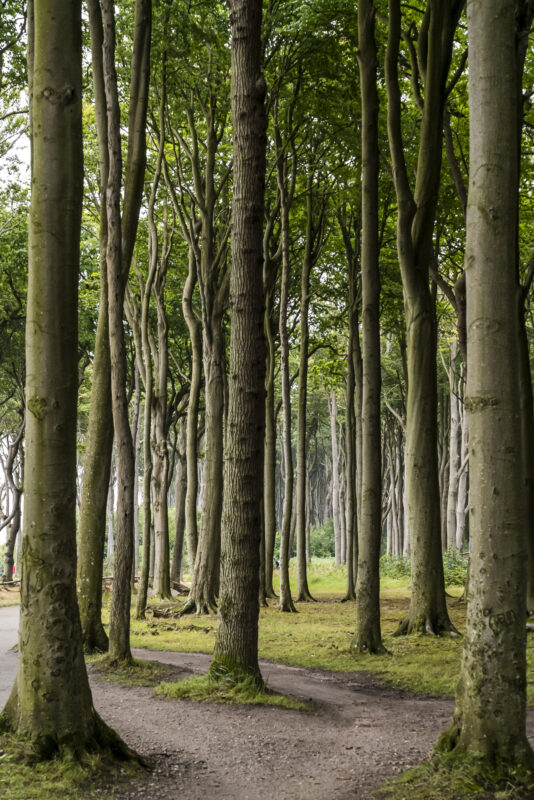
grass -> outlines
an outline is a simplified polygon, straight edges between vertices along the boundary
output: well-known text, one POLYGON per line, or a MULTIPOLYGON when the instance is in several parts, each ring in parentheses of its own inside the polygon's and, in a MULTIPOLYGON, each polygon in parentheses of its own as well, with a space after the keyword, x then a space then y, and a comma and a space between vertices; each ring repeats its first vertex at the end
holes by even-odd
MULTIPOLYGON (((12 735, 6 736, 0 735, 0 797, 12 800, 43 800, 47 798, 59 796, 69 800, 94 800, 103 796, 101 789, 94 789, 95 785, 119 786, 141 772, 141 768, 133 764, 118 763, 110 758, 95 754, 87 756, 83 764, 73 760, 55 758, 46 762, 34 762, 28 758, 28 740, 12 735)), ((111 796, 106 790, 105 796, 111 796)))
POLYGON ((132 664, 111 664, 106 654, 105 655, 91 656, 86 659, 89 666, 88 670, 90 674, 97 675, 100 679, 120 684, 132 686, 155 686, 166 680, 173 678, 180 670, 171 665, 143 659, 134 659, 132 664))
POLYGON ((189 699, 198 702, 222 703, 272 706, 301 711, 313 711, 314 707, 308 702, 292 696, 275 693, 267 688, 260 688, 255 680, 251 678, 243 678, 237 681, 231 679, 229 675, 214 677, 210 673, 206 675, 196 676, 174 683, 162 683, 155 691, 155 695, 171 698, 189 699))
POLYGON ((4 607, 9 606, 18 605, 20 601, 20 592, 19 587, 4 587, 0 585, 0 607, 4 607))
MULTIPOLYGON (((399 621, 407 613, 410 595, 409 577, 383 577, 381 585, 381 615, 383 639, 390 656, 374 656, 353 653, 350 647, 354 629, 354 603, 340 603, 345 591, 345 571, 326 559, 313 559, 309 573, 310 591, 318 603, 297 603, 298 614, 280 614, 276 600, 270 600, 268 608, 260 609, 259 658, 292 665, 345 672, 361 670, 372 672, 391 686, 420 694, 439 697, 453 697, 459 669, 463 642, 462 637, 433 637, 427 636, 393 637, 399 621)), ((132 646, 152 649, 212 653, 214 644, 217 621, 215 616, 187 616, 183 618, 151 618, 149 610, 147 621, 132 621, 132 646)), ((457 602, 463 591, 462 586, 448 586, 448 610, 454 625, 462 634, 465 630, 465 605, 457 602)), ((527 642, 528 677, 527 694, 528 702, 534 705, 534 636, 529 635, 527 642)), ((296 585, 296 570, 291 566, 292 589, 296 585)), ((279 588, 275 575, 275 589, 279 588)), ((165 604, 151 603, 152 607, 165 604)))
POLYGON ((534 772, 525 766, 496 765, 491 767, 475 757, 465 753, 453 755, 437 756, 418 766, 410 769, 388 782, 372 794, 378 800, 434 800, 438 797, 442 800, 531 800, 534 795, 534 772))

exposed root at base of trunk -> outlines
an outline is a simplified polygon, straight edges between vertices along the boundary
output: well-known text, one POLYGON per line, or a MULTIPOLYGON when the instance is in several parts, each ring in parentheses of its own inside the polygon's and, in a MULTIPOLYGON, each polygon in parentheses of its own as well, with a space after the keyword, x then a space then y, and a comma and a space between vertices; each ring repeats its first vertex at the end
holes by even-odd
POLYGON ((280 602, 279 609, 281 612, 288 613, 298 613, 298 612, 291 597, 290 598, 280 602))
POLYGON ((428 615, 418 615, 414 616, 410 615, 401 620, 397 628, 393 634, 394 637, 416 634, 421 634, 437 636, 449 635, 452 636, 461 636, 448 617, 432 617, 428 615))
POLYGON ((88 655, 106 653, 109 648, 109 639, 107 634, 105 631, 101 622, 97 623, 95 622, 86 630, 82 632, 82 637, 84 653, 88 655))
POLYGON ((354 591, 352 592, 347 592, 345 596, 339 601, 343 603, 356 600, 356 595, 354 591))
POLYGON ((361 633, 357 633, 353 638, 350 645, 350 651, 361 654, 378 655, 392 655, 384 646, 382 642, 380 633, 366 631, 361 633))
POLYGON ((307 589, 301 591, 296 599, 296 602, 317 602, 316 600, 307 589))
POLYGON ((214 599, 208 600, 201 598, 197 599, 190 597, 186 602, 183 608, 178 612, 178 618, 189 614, 204 615, 217 614, 217 605, 214 599))
POLYGON ((26 759, 29 764, 47 761, 57 757, 65 760, 76 761, 83 765, 87 756, 97 754, 110 757, 116 760, 134 762, 145 768, 149 768, 148 762, 127 745, 117 733, 105 723, 95 711, 92 712, 93 719, 91 725, 85 725, 83 730, 67 731, 62 730, 51 733, 41 734, 18 729, 17 723, 13 723, 11 709, 17 704, 16 699, 12 697, 12 701, 0 716, 0 732, 6 734, 16 734, 28 740, 26 759))

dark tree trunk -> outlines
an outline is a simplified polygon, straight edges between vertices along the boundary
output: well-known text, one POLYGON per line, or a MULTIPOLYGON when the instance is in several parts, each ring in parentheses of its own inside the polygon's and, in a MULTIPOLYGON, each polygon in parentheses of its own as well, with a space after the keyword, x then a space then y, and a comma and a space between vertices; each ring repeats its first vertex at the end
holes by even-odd
POLYGON ((221 592, 217 636, 210 672, 217 677, 221 672, 252 675, 258 683, 262 683, 258 662, 258 625, 259 553, 263 491, 264 403, 265 358, 262 229, 266 134, 264 103, 265 85, 260 66, 261 0, 231 0, 232 42, 232 114, 234 134, 234 179, 232 261, 230 292, 231 333, 230 339, 229 402, 225 467, 225 487, 222 526, 221 592))

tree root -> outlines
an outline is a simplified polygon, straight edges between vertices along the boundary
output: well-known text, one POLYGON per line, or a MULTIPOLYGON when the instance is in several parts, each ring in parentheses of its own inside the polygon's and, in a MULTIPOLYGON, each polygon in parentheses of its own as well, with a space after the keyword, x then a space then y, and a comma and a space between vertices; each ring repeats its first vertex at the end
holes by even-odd
POLYGON ((203 598, 197 599, 189 597, 182 609, 178 613, 178 618, 189 614, 204 615, 217 614, 217 603, 213 600, 207 600, 203 598))
POLYGON ((460 634, 448 618, 441 619, 423 615, 419 615, 413 618, 409 613, 399 624, 392 636, 398 637, 406 635, 419 634, 438 636, 448 635, 453 636, 460 636, 460 634))

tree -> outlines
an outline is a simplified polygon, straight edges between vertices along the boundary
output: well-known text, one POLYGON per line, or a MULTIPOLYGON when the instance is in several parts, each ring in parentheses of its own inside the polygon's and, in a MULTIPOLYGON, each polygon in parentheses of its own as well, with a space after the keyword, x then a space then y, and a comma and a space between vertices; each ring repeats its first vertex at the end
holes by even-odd
POLYGON ((399 0, 389 0, 389 31, 386 61, 386 80, 388 95, 388 130, 395 188, 398 204, 397 246, 404 293, 408 370, 408 385, 406 435, 406 470, 412 573, 412 595, 408 615, 400 624, 398 633, 421 632, 435 634, 454 630, 449 618, 445 600, 441 547, 440 504, 437 453, 437 416, 436 327, 434 302, 429 284, 429 271, 433 256, 433 236, 440 177, 443 130, 443 114, 455 29, 464 4, 463 0, 427 3, 418 40, 418 55, 412 59, 415 86, 419 82, 418 64, 424 80, 424 102, 420 93, 416 93, 422 115, 415 188, 410 187, 401 124, 401 96, 398 72, 399 50, 401 34, 401 5, 399 0))
POLYGON ((374 30, 375 8, 372 0, 360 0, 358 7, 359 52, 362 104, 362 249, 361 254, 362 316, 362 445, 361 478, 362 482, 358 553, 358 567, 356 581, 356 632, 353 646, 359 650, 374 653, 383 651, 380 628, 379 574, 382 510, 380 399, 381 386, 379 308, 380 280, 379 275, 378 184, 379 168, 378 145, 378 118, 379 104, 377 84, 377 60, 374 30))
POLYGON ((37 0, 30 8, 29 66, 32 115, 32 191, 30 217, 30 252, 26 339, 27 378, 26 383, 26 440, 27 462, 25 485, 19 669, 11 696, 0 718, 0 726, 31 738, 40 757, 81 755, 85 750, 110 743, 114 737, 94 711, 83 656, 81 628, 75 587, 76 563, 76 407, 78 384, 77 353, 77 293, 83 182, 81 108, 81 3, 56 0, 37 0))
POLYGON ((265 171, 266 117, 264 109, 265 82, 261 72, 261 52, 260 43, 262 8, 261 0, 230 0, 232 35, 232 114, 234 137, 234 181, 232 215, 233 227, 231 256, 230 301, 231 328, 230 341, 229 399, 222 526, 221 581, 218 630, 210 673, 215 676, 229 672, 239 675, 250 675, 262 684, 258 663, 259 570, 260 562, 261 507, 263 496, 264 401, 265 361, 263 271, 263 218, 265 171))
POLYGON ((470 138, 471 158, 467 218, 466 282, 467 298, 467 377, 466 406, 469 426, 471 563, 467 615, 467 627, 453 723, 440 741, 440 749, 457 752, 468 750, 493 765, 498 760, 514 763, 533 759, 525 730, 525 697, 526 503, 521 477, 522 447, 520 376, 521 351, 517 299, 519 290, 517 257, 518 169, 518 105, 516 33, 516 6, 514 0, 471 1, 468 5, 469 46, 470 138))

